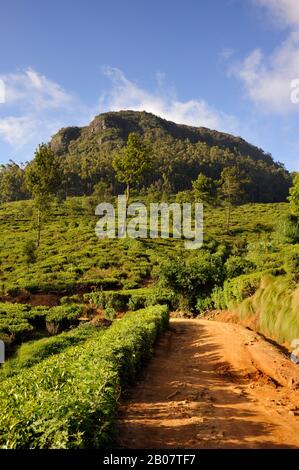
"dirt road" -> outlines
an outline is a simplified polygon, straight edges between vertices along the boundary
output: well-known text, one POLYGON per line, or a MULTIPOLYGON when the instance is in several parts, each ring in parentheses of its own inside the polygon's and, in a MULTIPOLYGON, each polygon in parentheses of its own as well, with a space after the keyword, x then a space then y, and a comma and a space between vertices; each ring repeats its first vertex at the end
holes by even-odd
POLYGON ((119 447, 127 448, 299 448, 299 391, 295 384, 299 371, 299 367, 294 365, 271 345, 254 333, 240 326, 207 320, 189 320, 171 319, 170 328, 158 342, 154 356, 139 382, 133 387, 128 396, 121 404, 119 420, 119 447), (273 379, 264 371, 269 370, 273 379), (289 384, 283 383, 289 380, 289 384))

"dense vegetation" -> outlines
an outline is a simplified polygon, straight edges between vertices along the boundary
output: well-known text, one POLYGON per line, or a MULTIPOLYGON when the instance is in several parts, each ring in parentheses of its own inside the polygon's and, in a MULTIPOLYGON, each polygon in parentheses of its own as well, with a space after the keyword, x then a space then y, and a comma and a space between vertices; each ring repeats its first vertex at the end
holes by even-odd
POLYGON ((113 324, 110 328, 95 335, 93 331, 90 338, 78 345, 68 347, 62 352, 45 359, 28 369, 21 370, 18 374, 1 382, 0 389, 1 412, 0 421, 0 448, 84 448, 88 447, 99 448, 112 442, 117 406, 117 402, 120 390, 133 380, 141 366, 150 356, 152 347, 159 333, 166 327, 168 320, 168 308, 161 306, 157 306, 126 315, 122 320, 113 324))
MULTIPOLYGON (((220 178, 224 168, 233 166, 237 167, 239 172, 246 174, 247 180, 241 200, 245 202, 276 202, 285 201, 291 182, 291 177, 282 164, 274 162, 271 156, 240 138, 204 128, 198 128, 175 124, 145 112, 123 111, 99 115, 88 126, 81 128, 64 128, 52 138, 50 145, 61 166, 61 186, 57 194, 61 197, 76 195, 91 195, 104 182, 108 192, 115 194, 124 189, 125 180, 117 178, 117 170, 113 163, 117 157, 121 163, 123 156, 123 149, 131 132, 141 136, 150 151, 150 164, 140 178, 135 176, 139 191, 161 193, 182 191, 191 188, 191 183, 201 173, 216 180, 220 178)), ((25 168, 12 162, 1 167, 0 176, 0 201, 4 202, 27 198, 29 193, 25 181, 25 168)))
POLYGON ((48 357, 59 353, 71 346, 81 343, 94 336, 98 336, 99 330, 99 325, 93 325, 90 321, 77 327, 65 332, 52 336, 46 336, 40 339, 25 342, 17 349, 16 354, 12 357, 7 359, 0 371, 1 379, 17 374, 22 369, 26 369, 40 362, 48 357))
MULTIPOLYGON (((252 295, 259 286, 264 275, 270 274, 284 283, 290 283, 290 289, 296 289, 296 274, 290 275, 291 269, 296 272, 296 263, 291 261, 293 256, 298 254, 299 226, 296 216, 290 215, 288 204, 250 204, 233 207, 230 230, 226 231, 226 214, 223 208, 206 207, 204 245, 200 251, 186 251, 182 240, 166 239, 97 239, 94 230, 97 219, 90 211, 88 198, 71 198, 59 205, 53 206, 42 232, 41 244, 35 255, 34 261, 28 264, 26 248, 34 233, 35 222, 30 215, 34 203, 27 201, 2 205, 1 272, 2 300, 17 300, 27 304, 39 296, 54 297, 57 307, 33 307, 13 304, 10 308, 18 311, 25 310, 15 321, 15 315, 10 316, 10 329, 1 320, 8 343, 31 340, 33 335, 44 330, 52 334, 76 324, 78 316, 74 310, 74 317, 67 319, 67 311, 75 305, 86 312, 90 308, 93 315, 98 308, 111 320, 119 311, 134 310, 158 303, 166 303, 173 309, 197 314, 213 308, 230 308, 252 295), (35 327, 31 317, 33 313, 39 317, 39 330, 35 327), (18 334, 11 330, 20 326, 18 334), (53 322, 48 322, 51 314, 53 322)), ((281 337, 270 331, 268 335, 276 338, 281 337)))
POLYGON ((203 315, 213 309, 233 311, 239 321, 250 320, 256 329, 275 340, 288 346, 299 333, 298 287, 299 275, 299 178, 295 177, 287 200, 291 177, 281 164, 274 163, 271 156, 237 138, 205 129, 175 125, 149 114, 129 111, 98 116, 88 127, 63 129, 53 138, 51 144, 39 146, 33 161, 24 168, 11 162, 0 171, 0 340, 4 340, 7 354, 6 363, 0 370, 0 446, 5 448, 48 447, 66 448, 101 447, 112 443, 118 399, 121 391, 135 377, 143 363, 150 355, 155 339, 167 324, 169 309, 188 316, 203 315), (190 203, 202 202, 204 206, 204 242, 201 250, 186 250, 183 239, 175 239, 171 228, 169 238, 97 238, 95 231, 96 223, 95 206, 102 201, 116 203, 116 194, 126 189, 127 202, 142 202, 148 207, 151 202, 190 203))
MULTIPOLYGON (((28 265, 25 248, 34 235, 35 221, 31 218, 32 201, 4 204, 0 207, 1 233, 0 249, 1 257, 1 267, 0 280, 3 297, 6 293, 11 296, 22 295, 25 302, 29 294, 44 293, 55 293, 61 296, 87 292, 99 289, 130 289, 142 286, 147 280, 154 279, 158 276, 157 270, 162 261, 179 256, 186 257, 183 241, 171 239, 98 239, 94 232, 97 217, 89 212, 88 198, 70 198, 62 204, 54 207, 43 228, 40 248, 36 252, 36 259, 28 265)), ((226 216, 223 208, 207 209, 205 213, 205 248, 209 251, 217 251, 217 245, 227 245, 233 253, 243 253, 247 245, 252 243, 263 252, 263 243, 267 246, 267 240, 271 238, 271 232, 278 218, 288 211, 288 204, 249 204, 235 207, 233 211, 230 232, 225 231, 226 216)), ((276 256, 278 266, 282 260, 276 256)))
POLYGON ((254 318, 256 322, 256 328, 268 337, 274 338, 277 342, 291 344, 293 340, 299 337, 299 289, 286 277, 274 277, 270 275, 263 276, 253 296, 248 297, 240 304, 236 306, 236 310, 242 320, 246 318, 254 318))
POLYGON ((27 338, 34 337, 38 332, 47 330, 50 333, 57 333, 62 330, 78 324, 78 319, 82 313, 83 309, 81 305, 73 305, 57 306, 52 308, 42 307, 31 308, 30 305, 4 302, 0 304, 0 339, 10 346, 13 343, 18 343, 23 341, 27 338))

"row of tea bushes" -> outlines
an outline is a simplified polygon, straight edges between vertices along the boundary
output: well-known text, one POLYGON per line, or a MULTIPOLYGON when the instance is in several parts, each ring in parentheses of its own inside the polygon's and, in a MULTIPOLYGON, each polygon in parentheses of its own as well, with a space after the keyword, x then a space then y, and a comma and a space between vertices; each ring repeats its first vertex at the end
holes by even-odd
POLYGON ((99 327, 88 322, 80 325, 76 328, 71 329, 71 330, 57 335, 26 342, 19 346, 13 357, 8 358, 0 370, 1 379, 17 374, 23 369, 31 367, 34 365, 51 356, 60 353, 69 347, 83 342, 99 334, 99 327))
POLYGON ((122 320, 114 322, 110 328, 80 345, 72 346, 62 353, 47 359, 25 371, 3 381, 0 386, 0 448, 99 448, 111 444, 119 396, 122 388, 133 380, 143 364, 150 356, 156 338, 168 323, 168 307, 161 305, 126 314, 122 320))
POLYGON ((53 307, 49 309, 45 316, 46 326, 49 333, 55 334, 72 326, 78 325, 80 316, 83 312, 83 306, 75 304, 73 305, 66 305, 53 307))
POLYGON ((50 308, 46 307, 32 307, 28 305, 4 302, 0 304, 0 339, 9 344, 16 342, 23 342, 33 336, 35 332, 47 329, 50 334, 55 334, 62 330, 78 324, 78 319, 83 311, 83 305, 68 305, 58 306, 50 308))
POLYGON ((118 311, 123 311, 127 309, 134 311, 143 308, 159 304, 166 304, 171 308, 174 298, 172 291, 166 289, 146 288, 138 288, 140 289, 135 289, 115 291, 102 291, 104 290, 90 292, 84 295, 84 301, 89 303, 93 306, 101 309, 112 308, 118 311))
POLYGON ((120 279, 112 278, 97 279, 99 278, 91 279, 70 280, 64 279, 58 281, 56 276, 52 281, 49 276, 45 276, 46 280, 45 282, 42 275, 39 280, 28 282, 28 280, 19 279, 18 282, 7 285, 4 292, 11 297, 17 297, 23 290, 32 294, 41 293, 62 293, 60 292, 69 293, 81 291, 85 292, 92 289, 98 288, 106 289, 121 288, 121 284, 119 280, 120 279))
MULTIPOLYGON (((184 248, 181 240, 167 239, 98 239, 94 231, 96 220, 95 216, 79 211, 75 213, 72 207, 75 204, 81 206, 87 198, 79 198, 77 203, 74 198, 69 198, 64 205, 52 210, 47 219, 47 224, 43 227, 42 240, 42 249, 37 251, 37 260, 28 268, 23 248, 26 242, 34 238, 34 230, 32 216, 32 201, 21 201, 2 204, 0 208, 1 226, 1 243, 3 254, 1 261, 2 279, 0 289, 13 295, 17 295, 18 290, 27 288, 30 292, 57 293, 70 296, 80 288, 80 292, 87 292, 92 289, 131 289, 143 285, 144 280, 151 278, 154 270, 159 267, 161 261, 174 255, 181 256, 189 255, 184 248)), ((224 217, 223 208, 213 208, 205 213, 205 245, 210 242, 227 243, 239 249, 243 250, 247 243, 254 244, 269 238, 272 227, 282 215, 288 212, 288 204, 248 204, 235 207, 232 214, 230 233, 223 231, 224 217)), ((252 253, 254 262, 258 261, 260 270, 270 267, 279 267, 284 261, 282 246, 275 252, 263 248, 261 253, 252 253)))
POLYGON ((0 339, 9 344, 17 340, 21 341, 28 337, 30 333, 34 331, 34 327, 28 320, 28 314, 30 310, 30 307, 26 305, 6 303, 0 303, 0 339))

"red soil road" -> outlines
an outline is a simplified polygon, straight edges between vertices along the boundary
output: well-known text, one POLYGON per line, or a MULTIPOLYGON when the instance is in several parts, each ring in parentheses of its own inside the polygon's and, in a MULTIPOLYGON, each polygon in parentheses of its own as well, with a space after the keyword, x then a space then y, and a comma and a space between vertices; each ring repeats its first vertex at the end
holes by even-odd
POLYGON ((169 330, 158 341, 154 355, 139 382, 130 390, 127 398, 121 402, 118 425, 119 429, 118 448, 145 448, 149 449, 174 448, 299 448, 299 393, 297 383, 299 368, 258 335, 241 326, 212 321, 172 319, 169 330), (276 373, 278 378, 284 377, 280 382, 273 380, 265 373, 260 370, 271 370, 272 378, 276 373), (258 364, 264 364, 268 357, 269 362, 264 369, 258 364), (289 386, 283 382, 289 378, 289 386))

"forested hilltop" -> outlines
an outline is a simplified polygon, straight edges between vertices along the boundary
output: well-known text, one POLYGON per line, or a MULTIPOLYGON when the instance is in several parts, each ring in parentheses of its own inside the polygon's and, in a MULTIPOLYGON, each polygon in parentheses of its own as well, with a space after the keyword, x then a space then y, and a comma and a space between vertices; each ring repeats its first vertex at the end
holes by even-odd
MULTIPOLYGON (((50 147, 59 159, 63 175, 61 190, 61 197, 87 195, 94 193, 95 185, 102 181, 110 184, 112 193, 116 194, 124 188, 116 180, 112 163, 114 155, 124 147, 131 132, 140 135, 150 150, 151 162, 149 171, 145 172, 136 190, 147 192, 149 190, 173 193, 190 189, 192 182, 201 173, 214 179, 219 179, 224 168, 233 166, 237 168, 239 173, 247 178, 241 202, 278 202, 285 201, 291 184, 291 177, 282 164, 274 161, 271 155, 245 141, 239 137, 201 127, 194 127, 176 124, 146 112, 122 111, 105 113, 95 117, 89 125, 84 127, 69 127, 61 129, 50 141, 50 147)), ((0 174, 0 201, 5 202, 28 198, 28 193, 24 181, 24 168, 11 161, 8 165, 3 165, 0 174)))

